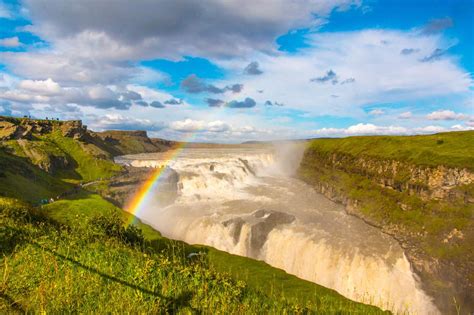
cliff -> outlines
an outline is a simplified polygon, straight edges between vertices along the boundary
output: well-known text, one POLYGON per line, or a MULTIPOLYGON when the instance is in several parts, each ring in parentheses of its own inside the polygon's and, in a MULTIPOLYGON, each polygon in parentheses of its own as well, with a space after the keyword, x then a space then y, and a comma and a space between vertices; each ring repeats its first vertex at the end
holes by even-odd
POLYGON ((165 151, 174 144, 174 142, 162 139, 150 139, 145 131, 124 131, 114 130, 112 131, 105 131, 96 133, 105 143, 108 147, 110 152, 115 156, 121 155, 143 153, 158 152, 165 151))
POLYGON ((65 121, 51 120, 41 120, 25 118, 16 118, 4 116, 0 116, 0 143, 15 155, 26 158, 41 169, 51 174, 74 168, 74 162, 71 156, 63 146, 72 142, 88 155, 100 160, 109 160, 118 155, 165 151, 175 143, 161 139, 150 139, 145 131, 108 131, 99 133, 88 130, 80 120, 65 121))
POLYGON ((435 298, 439 307, 446 313, 454 312, 453 299, 465 309, 474 309, 474 220, 474 132, 454 132, 427 136, 401 137, 354 137, 342 139, 318 139, 311 142, 305 152, 299 171, 299 176, 329 198, 345 205, 348 213, 359 217, 394 237, 401 243, 414 269, 420 277, 426 291, 435 298))
POLYGON ((94 181, 109 178, 124 169, 113 162, 113 157, 119 155, 146 152, 153 152, 165 150, 174 143, 165 140, 157 139, 149 139, 145 131, 124 132, 118 131, 99 133, 88 130, 80 120, 66 121, 29 119, 0 116, 0 195, 20 197, 32 202, 37 202, 41 199, 56 196, 71 188, 71 184, 94 181))

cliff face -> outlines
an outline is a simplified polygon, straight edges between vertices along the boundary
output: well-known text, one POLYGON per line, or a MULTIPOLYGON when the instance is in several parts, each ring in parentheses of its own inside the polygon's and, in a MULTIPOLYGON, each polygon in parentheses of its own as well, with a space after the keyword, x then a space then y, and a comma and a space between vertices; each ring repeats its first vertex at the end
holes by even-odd
POLYGON ((143 153, 160 152, 166 150, 174 144, 174 142, 161 139, 150 139, 145 131, 105 131, 96 133, 107 145, 114 156, 121 155, 143 153))
POLYGON ((36 135, 45 135, 55 131, 60 131, 63 136, 69 137, 80 140, 87 132, 87 127, 82 125, 81 120, 71 121, 40 120, 25 118, 15 118, 3 116, 0 116, 0 140, 16 140, 20 139, 31 140, 36 135))
MULTIPOLYGON (((474 310, 474 171, 469 167, 459 167, 459 163, 444 165, 434 163, 418 164, 402 157, 398 160, 393 158, 387 158, 381 154, 367 154, 375 151, 379 145, 382 153, 385 142, 391 142, 390 138, 382 141, 378 139, 368 146, 374 151, 364 150, 354 153, 354 148, 367 139, 350 139, 314 140, 306 150, 299 170, 299 176, 318 191, 334 201, 344 204, 348 213, 359 217, 372 225, 380 227, 383 231, 397 239, 405 250, 413 268, 421 278, 425 290, 436 299, 437 304, 444 313, 454 313, 453 298, 466 310, 474 310)), ((400 152, 404 150, 403 137, 398 137, 400 152)), ((429 151, 425 146, 424 155, 429 151)), ((436 149, 436 140, 433 148, 436 149)))
MULTIPOLYGON (((431 199, 446 200, 446 201, 460 198, 466 198, 465 202, 474 202, 471 195, 455 189, 461 186, 470 184, 474 182, 474 172, 464 168, 451 168, 440 165, 435 167, 419 166, 410 163, 394 160, 384 160, 368 157, 355 157, 347 154, 339 153, 334 153, 327 157, 320 156, 321 160, 325 167, 330 168, 334 168, 345 172, 357 174, 369 178, 383 187, 409 193, 411 195, 416 195, 426 201, 431 199)), ((313 157, 319 153, 312 151, 313 157)))
POLYGON ((65 139, 70 139, 89 155, 102 160, 109 160, 118 155, 164 151, 175 143, 161 139, 150 139, 145 131, 108 131, 99 133, 88 130, 80 120, 65 121, 51 120, 41 120, 0 116, 0 141, 18 156, 25 157, 32 163, 48 173, 53 174, 60 171, 74 168, 73 159, 66 153, 62 145, 67 145, 65 139))

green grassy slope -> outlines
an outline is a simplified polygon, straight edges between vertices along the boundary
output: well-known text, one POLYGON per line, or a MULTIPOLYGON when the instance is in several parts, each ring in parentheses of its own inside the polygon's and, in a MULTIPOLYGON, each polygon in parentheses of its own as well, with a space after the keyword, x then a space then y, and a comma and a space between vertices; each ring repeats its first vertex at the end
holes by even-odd
POLYGON ((47 205, 38 211, 10 199, 0 199, 0 238, 3 257, 1 264, 4 274, 0 298, 0 312, 7 312, 15 309, 25 311, 67 312, 71 311, 86 312, 160 312, 167 311, 181 313, 197 312, 218 313, 302 313, 306 311, 319 311, 330 314, 342 313, 376 314, 381 312, 377 308, 350 301, 333 291, 299 279, 264 263, 232 255, 205 246, 190 246, 182 242, 168 240, 142 223, 138 223, 139 229, 123 227, 123 223, 129 215, 95 195, 83 192, 75 196, 47 205), (186 258, 190 252, 204 253, 196 259, 186 258))
POLYGON ((109 178, 121 170, 121 167, 109 160, 97 158, 94 154, 92 150, 100 150, 94 146, 86 147, 85 143, 81 146, 80 142, 68 137, 64 137, 56 132, 42 138, 44 141, 53 143, 62 151, 67 153, 75 162, 75 167, 74 171, 78 174, 81 181, 91 181, 103 178, 109 178))
POLYGON ((450 167, 454 167, 467 168, 474 171, 474 131, 441 133, 433 135, 411 136, 364 136, 335 139, 316 139, 309 145, 323 152, 340 152, 350 154, 356 156, 369 156, 384 159, 392 159, 410 162, 416 165, 424 165, 431 166, 444 165, 450 167))
POLYGON ((38 203, 41 199, 54 197, 63 192, 72 189, 72 185, 65 182, 59 179, 31 164, 29 160, 23 157, 17 156, 0 147, 0 195, 14 197, 34 203, 38 203))

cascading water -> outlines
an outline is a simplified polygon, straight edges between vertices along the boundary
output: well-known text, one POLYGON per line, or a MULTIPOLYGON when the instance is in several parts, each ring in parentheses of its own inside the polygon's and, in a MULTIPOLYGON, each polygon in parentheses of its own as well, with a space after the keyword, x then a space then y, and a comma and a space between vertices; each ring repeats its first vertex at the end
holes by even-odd
POLYGON ((360 220, 345 213, 343 207, 330 201, 302 182, 290 176, 298 156, 297 151, 275 150, 268 147, 242 146, 219 148, 186 148, 178 158, 172 161, 162 161, 162 154, 148 154, 120 157, 119 162, 139 167, 159 167, 167 164, 170 173, 179 176, 169 176, 157 187, 154 198, 139 217, 161 231, 165 236, 196 244, 206 244, 231 253, 263 260, 294 275, 336 290, 347 297, 399 313, 432 314, 439 313, 429 297, 421 290, 418 280, 398 243, 390 237, 360 220), (286 164, 289 156, 296 160, 286 164), (170 203, 168 195, 174 196, 170 203))

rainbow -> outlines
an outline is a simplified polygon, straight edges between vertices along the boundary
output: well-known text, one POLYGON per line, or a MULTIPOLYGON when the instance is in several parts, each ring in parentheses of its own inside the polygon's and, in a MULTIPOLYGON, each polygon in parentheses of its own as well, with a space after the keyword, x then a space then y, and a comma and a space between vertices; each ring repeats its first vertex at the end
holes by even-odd
POLYGON ((149 197, 154 190, 158 184, 161 177, 164 174, 167 167, 170 162, 176 159, 183 150, 189 141, 187 138, 187 141, 179 142, 172 148, 167 151, 165 151, 162 159, 165 161, 163 167, 155 168, 146 181, 142 184, 134 195, 126 205, 125 210, 131 214, 130 218, 128 220, 127 225, 133 224, 144 207, 147 203, 149 197))

